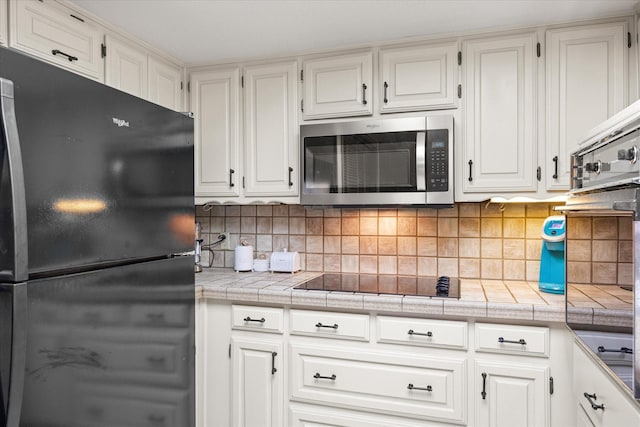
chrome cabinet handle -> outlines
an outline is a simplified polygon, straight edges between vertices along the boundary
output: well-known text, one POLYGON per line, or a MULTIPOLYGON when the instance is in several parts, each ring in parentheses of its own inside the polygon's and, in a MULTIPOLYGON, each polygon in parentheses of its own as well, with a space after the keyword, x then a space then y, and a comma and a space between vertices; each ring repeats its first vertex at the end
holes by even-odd
POLYGON ((329 325, 325 325, 320 322, 319 322, 314 326, 317 328, 330 328, 336 330, 338 329, 338 324, 329 325))
POLYGON ((363 83, 362 86, 362 99, 363 97, 362 103, 363 105, 367 105, 366 94, 367 85, 363 83))
POLYGON ((482 375, 482 388, 481 395, 483 400, 487 399, 486 398, 487 393, 486 392, 486 380, 487 374, 483 372, 481 375, 482 375))
POLYGON ((79 60, 78 59, 77 57, 70 55, 58 49, 55 49, 51 51, 54 56, 59 55, 65 56, 70 62, 75 61, 79 60))
POLYGON ((164 320, 165 314, 163 313, 147 313, 146 315, 147 319, 153 322, 157 322, 162 321, 164 320))
POLYGON ((330 376, 322 376, 320 373, 316 372, 314 376, 315 379, 327 379, 333 381, 335 381, 337 377, 335 376, 337 375, 333 374, 330 376))
POLYGON ((583 396, 587 399, 593 410, 597 410, 600 409, 604 412, 605 408, 604 404, 598 404, 594 402, 597 398, 596 394, 595 393, 591 394, 584 392, 583 396))
POLYGON ((160 364, 165 362, 165 357, 159 356, 149 356, 148 358, 147 356, 147 361, 151 364, 160 364))
POLYGON ((266 319, 265 318, 255 319, 252 318, 248 316, 243 319, 246 322, 254 322, 265 323, 266 319))
POLYGON ((554 163, 554 173, 552 177, 553 179, 557 179, 558 177, 558 156, 554 156, 552 159, 552 160, 554 163))
POLYGON ((383 84, 384 91, 383 94, 383 101, 385 104, 388 103, 387 93, 388 87, 388 83, 385 81, 383 84))
POLYGON ((414 335, 432 337, 433 335, 434 334, 430 331, 425 332, 427 333, 421 333, 413 331, 415 330, 410 329, 407 333, 410 335, 414 335))
POLYGON ((161 415, 154 414, 150 414, 147 418, 148 421, 153 424, 155 423, 156 424, 164 423, 166 419, 165 416, 161 415))
POLYGON ((608 349, 603 346, 598 346, 597 350, 599 353, 610 352, 618 353, 633 354, 633 350, 630 348, 625 347, 621 347, 618 351, 618 349, 608 349))
POLYGON ((229 187, 233 187, 236 185, 233 182, 233 175, 235 172, 235 170, 234 169, 230 169, 229 172, 229 187))
POLYGON ((527 344, 525 340, 524 339, 520 339, 516 341, 511 340, 507 340, 502 337, 499 337, 498 340, 499 343, 510 343, 515 344, 526 345, 527 344))
POLYGON ((431 392, 432 391, 432 387, 431 385, 427 385, 426 388, 418 387, 417 387, 410 383, 409 385, 408 383, 407 389, 412 390, 419 390, 431 392))
POLYGON ((471 160, 468 161, 469 168, 469 172, 468 181, 471 182, 473 181, 472 173, 472 169, 473 161, 471 160))
POLYGON ((293 186, 292 175, 293 169, 292 167, 288 167, 288 177, 289 183, 288 183, 291 188, 293 186))
POLYGON ((275 357, 277 356, 277 352, 273 352, 271 353, 272 357, 272 367, 271 372, 273 376, 277 371, 276 367, 275 366, 275 357))

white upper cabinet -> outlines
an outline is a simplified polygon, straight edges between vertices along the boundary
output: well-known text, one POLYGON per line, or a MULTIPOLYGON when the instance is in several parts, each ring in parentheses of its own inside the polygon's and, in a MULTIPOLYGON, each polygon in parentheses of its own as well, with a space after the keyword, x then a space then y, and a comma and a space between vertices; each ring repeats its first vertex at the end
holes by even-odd
POLYGON ((380 74, 379 98, 380 112, 390 112, 411 111, 442 108, 454 108, 456 104, 457 62, 458 42, 452 42, 444 44, 425 45, 397 48, 389 48, 381 49, 379 54, 380 74))
POLYGON ((8 0, 0 0, 0 45, 4 46, 8 46, 8 0))
POLYGON ((78 13, 51 0, 20 0, 11 3, 10 12, 10 31, 9 46, 40 58, 59 66, 99 81, 104 81, 104 65, 101 53, 101 49, 104 33, 99 27, 78 13))
POLYGON ((215 196, 239 196, 241 185, 239 181, 241 176, 238 168, 240 151, 240 69, 236 68, 191 72, 191 109, 194 114, 195 162, 195 195, 204 197, 215 196))
POLYGON ((143 98, 147 98, 147 85, 148 71, 147 56, 146 52, 135 48, 129 43, 124 42, 107 34, 105 38, 106 49, 105 78, 105 83, 108 85, 133 95, 143 98))
POLYGON ((182 68, 150 55, 144 50, 128 42, 107 35, 105 39, 106 51, 106 65, 105 83, 113 87, 176 111, 182 111, 182 68))
POLYGON ((245 189, 245 196, 294 196, 298 194, 298 147, 296 111, 297 97, 297 61, 281 63, 249 66, 244 68, 244 91, 245 189))
POLYGON ((311 59, 305 59, 303 63, 303 119, 307 119, 367 115, 372 114, 372 101, 371 96, 373 92, 372 81, 373 56, 371 51, 361 53, 311 59))
POLYGON ((546 34, 547 82, 547 147, 545 164, 547 190, 568 190, 570 185, 570 154, 577 149, 579 141, 592 128, 622 109, 627 103, 627 67, 628 55, 626 22, 611 23, 550 30, 546 34))
POLYGON ((182 94, 182 69, 179 67, 149 55, 148 60, 148 100, 165 107, 177 111, 183 111, 182 94))
POLYGON ((463 134, 464 138, 462 152, 457 155, 457 164, 462 176, 461 191, 469 193, 485 193, 527 191, 536 191, 537 186, 535 170, 537 165, 536 132, 536 33, 463 41, 463 134))

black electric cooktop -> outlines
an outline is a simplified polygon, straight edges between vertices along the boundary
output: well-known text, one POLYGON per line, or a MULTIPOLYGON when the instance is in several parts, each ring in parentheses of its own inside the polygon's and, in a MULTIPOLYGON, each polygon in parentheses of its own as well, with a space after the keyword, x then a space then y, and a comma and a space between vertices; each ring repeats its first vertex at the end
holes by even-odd
POLYGON ((459 298, 460 294, 459 279, 446 276, 435 277, 425 276, 405 276, 335 273, 325 273, 323 275, 305 282, 294 288, 298 289, 370 293, 436 297, 459 298))

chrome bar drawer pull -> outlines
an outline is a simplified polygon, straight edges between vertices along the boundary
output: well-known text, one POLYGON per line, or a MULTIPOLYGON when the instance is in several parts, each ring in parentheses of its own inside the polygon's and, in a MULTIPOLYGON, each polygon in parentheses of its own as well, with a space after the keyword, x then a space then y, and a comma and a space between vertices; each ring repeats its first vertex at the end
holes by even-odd
POLYGON ((410 329, 407 333, 410 335, 416 335, 421 336, 432 337, 433 335, 434 334, 430 331, 425 332, 427 333, 421 333, 413 331, 415 330, 410 329))
POLYGON ((604 404, 597 404, 593 401, 598 399, 595 393, 591 394, 584 392, 584 396, 589 402, 593 410, 597 410, 600 409, 604 412, 605 408, 604 404))
POLYGON ((330 376, 323 376, 319 374, 321 373, 316 372, 314 376, 315 379, 326 379, 330 380, 335 381, 337 377, 335 376, 337 375, 333 374, 330 376))
POLYGON ((263 323, 267 320, 265 318, 255 319, 250 318, 252 317, 247 316, 247 317, 243 319, 246 322, 256 322, 263 323))
POLYGON ((499 343, 510 343, 515 344, 526 345, 527 344, 525 340, 524 339, 520 339, 516 341, 510 340, 506 340, 502 337, 499 337, 498 340, 499 343))
POLYGON ((431 385, 427 385, 426 388, 418 387, 417 387, 410 383, 409 385, 408 383, 407 389, 412 390, 419 390, 431 392, 432 391, 432 387, 431 385))
POLYGON ((633 354, 633 350, 629 348, 625 347, 621 347, 619 350, 615 349, 608 349, 603 346, 599 346, 597 349, 599 353, 610 352, 618 353, 633 354))
POLYGON ((320 322, 319 322, 314 326, 317 328, 329 328, 337 330, 338 328, 338 324, 329 325, 325 325, 320 322))

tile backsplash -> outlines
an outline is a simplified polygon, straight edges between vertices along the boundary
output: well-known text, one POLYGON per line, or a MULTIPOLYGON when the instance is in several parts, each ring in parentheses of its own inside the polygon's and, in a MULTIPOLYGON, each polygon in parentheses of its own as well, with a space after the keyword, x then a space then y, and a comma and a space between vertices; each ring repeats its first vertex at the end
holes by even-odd
MULTIPOLYGON (((213 246, 212 266, 233 267, 235 246, 244 240, 254 247, 256 256, 286 249, 300 252, 303 269, 309 271, 412 275, 446 275, 465 278, 538 281, 542 225, 545 218, 554 213, 552 204, 514 204, 460 203, 449 209, 410 208, 392 209, 321 209, 292 205, 215 205, 209 210, 196 205, 196 220, 202 224, 204 244, 215 241, 220 232, 230 232, 230 250, 220 250, 213 246)), ((631 276, 631 241, 617 236, 630 236, 630 218, 602 218, 571 218, 568 230, 568 273, 570 282, 587 283, 592 279, 597 283, 608 283, 613 280, 626 285, 631 276)), ((203 250, 203 265, 208 265, 210 253, 203 250)))
POLYGON ((633 284, 633 260, 632 219, 629 215, 625 217, 605 216, 594 216, 592 217, 570 217, 567 229, 567 283, 582 284, 608 284, 629 285, 633 284))

